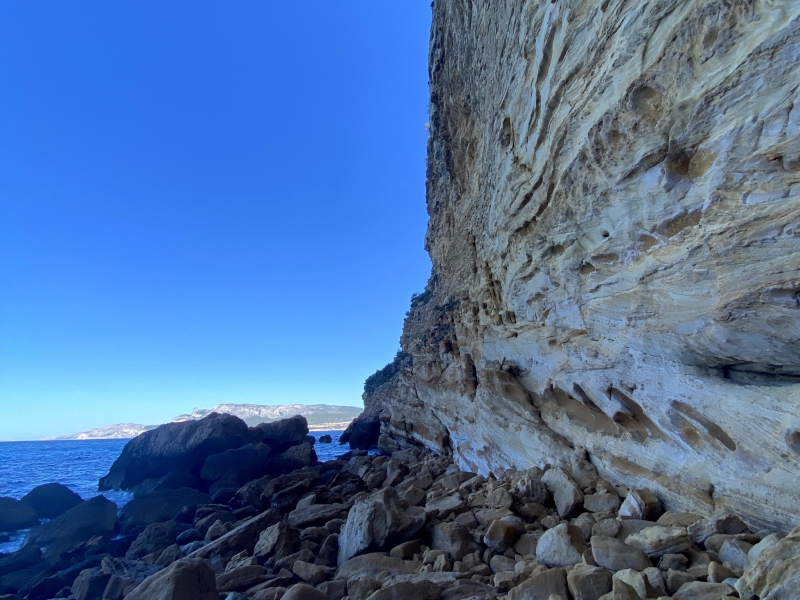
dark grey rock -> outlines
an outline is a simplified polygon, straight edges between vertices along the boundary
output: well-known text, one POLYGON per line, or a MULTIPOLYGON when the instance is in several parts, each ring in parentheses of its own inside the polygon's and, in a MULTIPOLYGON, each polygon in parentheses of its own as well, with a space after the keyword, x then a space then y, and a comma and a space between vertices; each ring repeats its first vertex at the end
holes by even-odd
POLYGON ((59 483, 51 483, 38 486, 33 489, 19 501, 26 504, 35 510, 40 518, 52 519, 59 516, 68 510, 75 507, 83 501, 80 496, 65 486, 59 483))

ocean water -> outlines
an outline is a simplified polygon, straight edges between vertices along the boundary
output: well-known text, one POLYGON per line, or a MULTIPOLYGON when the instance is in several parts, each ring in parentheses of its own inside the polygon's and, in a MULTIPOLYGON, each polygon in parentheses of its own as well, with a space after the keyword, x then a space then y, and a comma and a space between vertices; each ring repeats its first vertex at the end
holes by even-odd
MULTIPOLYGON (((97 488, 99 479, 106 474, 128 440, 71 440, 64 441, 0 442, 0 497, 11 497, 19 499, 36 486, 53 482, 62 483, 86 500, 100 494, 97 488)), ((339 445, 338 440, 343 431, 312 431, 312 435, 318 440, 324 434, 332 435, 333 443, 327 444, 315 443, 315 449, 320 461, 331 460, 349 450, 349 445, 339 445)), ((15 551, 20 547, 27 531, 10 534, 11 540, 0 543, 0 553, 15 551)), ((101 494, 121 506, 132 498, 128 492, 107 491, 101 494)))

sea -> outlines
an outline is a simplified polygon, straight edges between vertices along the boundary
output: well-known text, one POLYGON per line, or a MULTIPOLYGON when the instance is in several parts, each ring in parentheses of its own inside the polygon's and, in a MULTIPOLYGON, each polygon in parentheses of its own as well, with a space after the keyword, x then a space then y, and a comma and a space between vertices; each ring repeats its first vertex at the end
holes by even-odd
MULTIPOLYGON (((101 494, 97 489, 99 479, 106 474, 129 440, 123 439, 108 440, 79 440, 12 442, 0 442, 0 497, 10 497, 19 499, 35 487, 46 483, 57 482, 66 486, 86 500, 101 494)), ((339 445, 339 439, 343 431, 313 431, 309 433, 316 438, 315 450, 320 461, 331 460, 350 450, 349 444, 339 445), (319 443, 319 438, 326 434, 332 437, 333 443, 319 443)), ((8 535, 6 540, 0 533, 0 553, 13 552, 20 548, 28 531, 20 531, 8 535)), ((121 507, 133 497, 130 493, 117 491, 107 491, 101 493, 121 507)))

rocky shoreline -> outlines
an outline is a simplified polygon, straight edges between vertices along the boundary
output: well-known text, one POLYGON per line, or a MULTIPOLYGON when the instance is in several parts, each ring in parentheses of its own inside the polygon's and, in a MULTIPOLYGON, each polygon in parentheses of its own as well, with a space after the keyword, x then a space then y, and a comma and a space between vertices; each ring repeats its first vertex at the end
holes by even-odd
POLYGON ((532 469, 487 477, 459 470, 448 458, 417 448, 375 455, 356 449, 332 461, 318 462, 302 416, 249 428, 234 416, 213 414, 200 421, 165 425, 131 440, 100 485, 101 489, 128 489, 135 498, 120 510, 102 495, 85 502, 58 483, 38 488, 20 501, 0 500, 0 530, 30 527, 42 517, 50 520, 31 529, 20 551, 0 557, 0 600, 67 598, 77 600, 195 599, 200 600, 372 600, 506 598, 513 600, 633 600, 644 599, 713 600, 729 597, 773 599, 798 598, 800 583, 800 527, 785 537, 770 531, 753 531, 737 516, 726 512, 707 517, 695 514, 664 512, 659 498, 648 489, 623 489, 603 480, 578 450, 569 468, 532 469))

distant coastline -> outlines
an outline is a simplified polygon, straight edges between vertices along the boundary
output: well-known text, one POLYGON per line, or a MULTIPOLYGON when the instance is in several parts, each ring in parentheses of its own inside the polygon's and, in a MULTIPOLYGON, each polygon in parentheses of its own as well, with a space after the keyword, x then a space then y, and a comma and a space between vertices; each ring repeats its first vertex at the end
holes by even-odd
MULTIPOLYGON (((363 410, 358 407, 325 405, 321 404, 309 405, 298 404, 269 406, 252 404, 220 404, 210 409, 194 408, 191 413, 176 416, 171 422, 181 422, 201 419, 213 412, 231 414, 242 419, 250 426, 265 422, 269 422, 300 414, 306 417, 310 431, 331 431, 344 430, 363 410)), ((47 438, 39 441, 98 440, 131 439, 158 426, 132 423, 120 423, 62 436, 47 438)))

